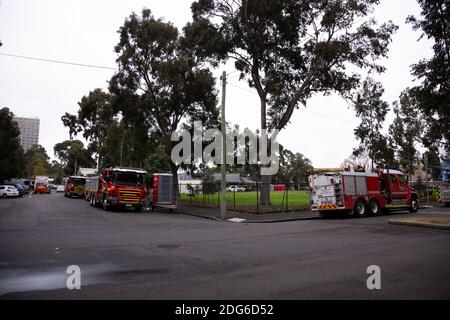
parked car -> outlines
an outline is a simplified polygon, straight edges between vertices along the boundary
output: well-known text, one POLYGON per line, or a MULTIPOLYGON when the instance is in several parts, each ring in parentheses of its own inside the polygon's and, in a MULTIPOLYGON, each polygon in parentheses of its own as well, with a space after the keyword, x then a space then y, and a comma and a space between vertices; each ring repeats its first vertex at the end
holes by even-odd
POLYGON ((27 190, 22 184, 18 183, 9 183, 5 185, 7 185, 14 186, 17 190, 19 192, 19 196, 23 196, 23 195, 27 194, 27 190))
POLYGON ((46 185, 42 183, 37 183, 35 186, 35 193, 38 194, 46 193, 50 194, 51 193, 51 189, 46 185))
POLYGON ((232 185, 230 186, 229 186, 226 190, 230 192, 243 192, 247 190, 243 187, 236 185, 232 185))
POLYGON ((56 189, 56 192, 64 192, 65 190, 65 186, 63 185, 58 185, 56 189))
POLYGON ((19 196, 19 192, 16 188, 15 186, 9 185, 1 185, 0 188, 0 196, 4 198, 9 197, 17 197, 19 196))
POLYGON ((56 185, 51 183, 51 184, 48 185, 50 189, 56 189, 56 185))

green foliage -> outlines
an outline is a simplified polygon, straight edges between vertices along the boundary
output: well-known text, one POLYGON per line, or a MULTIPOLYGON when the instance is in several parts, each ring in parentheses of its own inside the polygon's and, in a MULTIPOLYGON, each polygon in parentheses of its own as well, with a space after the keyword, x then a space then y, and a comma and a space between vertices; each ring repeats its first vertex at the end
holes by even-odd
MULTIPOLYGON (((350 92, 358 86, 360 75, 346 71, 349 65, 362 69, 379 72, 385 71, 383 67, 375 62, 378 58, 386 57, 391 36, 397 27, 390 22, 377 26, 374 19, 366 18, 379 0, 341 0, 337 1, 323 0, 251 0, 239 1, 217 0, 200 0, 192 3, 193 22, 186 25, 184 43, 194 48, 197 56, 201 59, 206 59, 216 66, 231 59, 235 61, 235 67, 240 73, 240 80, 245 79, 251 88, 255 88, 260 100, 261 129, 284 129, 289 122, 295 109, 301 104, 306 105, 307 100, 315 93, 329 94, 333 91, 348 99, 350 92)), ((269 176, 262 176, 261 204, 270 204, 269 176)))
POLYGON ((57 184, 61 184, 62 180, 64 177, 64 169, 63 167, 58 161, 54 160, 50 164, 48 172, 50 177, 52 177, 55 179, 54 183, 57 184))
POLYGON ((435 54, 429 59, 423 59, 412 67, 412 73, 417 79, 423 81, 420 85, 410 89, 408 94, 414 97, 414 105, 417 109, 423 121, 423 129, 420 135, 421 141, 426 148, 438 148, 443 146, 448 150, 450 146, 450 31, 450 3, 446 0, 417 0, 422 9, 420 20, 410 15, 406 21, 412 24, 414 30, 422 30, 423 33, 421 37, 425 36, 430 39, 434 40, 433 50, 435 54))
POLYGON ((192 3, 193 22, 186 25, 184 42, 194 47, 197 56, 207 59, 216 65, 231 58, 235 61, 235 68, 240 71, 241 79, 246 79, 250 87, 254 87, 259 95, 261 104, 261 128, 281 129, 286 126, 299 103, 305 103, 316 92, 327 94, 334 90, 345 97, 359 84, 359 75, 346 72, 348 65, 380 72, 385 71, 383 66, 376 64, 376 60, 387 55, 391 35, 398 28, 390 22, 377 26, 374 20, 367 17, 378 2, 374 0, 322 1, 284 0, 273 1, 267 0, 228 1, 224 0, 200 0, 192 3), (268 124, 265 116, 269 117, 268 124))
POLYGON ((48 163, 47 163, 42 160, 38 159, 39 160, 34 161, 32 167, 32 177, 41 176, 47 176, 48 174, 48 163))
POLYGON ((63 123, 63 125, 69 129, 69 135, 71 141, 75 135, 76 136, 81 130, 82 130, 78 122, 77 116, 76 115, 72 115, 66 112, 61 118, 61 120, 63 123))
POLYGON ((77 116, 66 113, 61 117, 63 123, 69 130, 70 140, 79 133, 83 131, 83 137, 89 141, 87 150, 91 153, 97 154, 98 158, 98 164, 101 166, 103 155, 103 144, 106 138, 108 131, 112 125, 116 124, 116 112, 112 106, 112 95, 97 88, 89 93, 87 96, 83 96, 78 104, 79 108, 77 116))
POLYGON ((112 167, 120 165, 121 149, 122 146, 122 159, 124 158, 124 154, 128 154, 128 151, 124 129, 125 128, 118 123, 112 123, 108 129, 104 141, 102 145, 101 152, 103 154, 102 165, 104 167, 112 167))
POLYGON ((87 96, 83 96, 80 102, 78 103, 80 108, 78 112, 77 121, 83 130, 83 136, 89 141, 88 150, 98 155, 100 165, 103 157, 101 152, 103 143, 110 126, 114 123, 115 112, 114 111, 111 102, 111 94, 104 92, 100 89, 96 89, 90 92, 87 96))
POLYGON ((389 110, 389 106, 382 98, 384 90, 381 84, 376 82, 372 78, 367 78, 362 83, 360 90, 354 95, 353 104, 357 117, 361 118, 361 123, 354 131, 356 137, 360 140, 360 145, 354 150, 353 155, 357 156, 366 151, 373 162, 381 167, 392 167, 395 163, 395 158, 393 142, 391 138, 381 132, 387 114, 389 110))
POLYGON ((157 147, 154 152, 146 158, 144 164, 144 168, 149 174, 169 172, 171 171, 171 167, 170 165, 171 159, 161 147, 157 147))
MULTIPOLYGON (((127 18, 119 31, 120 40, 115 48, 118 58, 119 71, 113 76, 110 82, 110 90, 115 96, 114 104, 117 111, 121 112, 126 123, 132 127, 139 125, 143 136, 157 135, 159 144, 169 157, 174 144, 171 140, 171 134, 178 129, 183 119, 185 126, 190 126, 196 120, 202 120, 205 126, 217 123, 218 113, 214 78, 209 70, 203 66, 202 61, 194 56, 189 46, 182 45, 177 28, 161 19, 155 19, 149 9, 143 9, 141 17, 133 13, 127 18)), ((174 175, 174 186, 178 187, 176 175, 178 167, 171 163, 171 170, 174 175)))
POLYGON ((214 169, 207 168, 203 173, 202 178, 202 193, 208 195, 213 194, 218 191, 218 184, 213 178, 214 169))
POLYGON ((423 128, 423 120, 417 112, 414 97, 407 88, 400 96, 400 102, 394 102, 394 109, 395 117, 394 121, 390 127, 389 132, 393 139, 397 150, 396 154, 400 165, 403 170, 411 175, 414 173, 418 166, 420 159, 417 149, 418 139, 423 128))
POLYGON ((54 153, 57 158, 64 164, 63 171, 65 175, 71 175, 75 174, 79 167, 91 167, 95 166, 95 161, 92 159, 91 154, 85 147, 84 149, 84 144, 79 140, 67 140, 60 143, 55 144, 54 149, 54 153))
POLYGON ((20 144, 20 131, 17 124, 13 119, 14 115, 8 108, 2 108, 0 111, 0 155, 1 153, 0 162, 0 183, 4 180, 8 180, 12 178, 17 178, 21 176, 24 168, 24 155, 23 150, 20 144))
POLYGON ((188 195, 191 197, 193 197, 200 193, 200 189, 199 188, 195 188, 191 183, 188 183, 186 186, 186 187, 188 191, 188 195))
POLYGON ((47 175, 49 167, 49 157, 44 147, 40 145, 34 145, 25 152, 25 167, 24 176, 28 178, 33 178, 37 175, 47 175))
POLYGON ((279 183, 292 183, 295 185, 308 185, 308 178, 311 173, 313 168, 311 163, 309 159, 305 158, 302 154, 298 153, 294 153, 288 149, 282 148, 280 156, 280 168, 277 174, 273 177, 272 181, 279 183))

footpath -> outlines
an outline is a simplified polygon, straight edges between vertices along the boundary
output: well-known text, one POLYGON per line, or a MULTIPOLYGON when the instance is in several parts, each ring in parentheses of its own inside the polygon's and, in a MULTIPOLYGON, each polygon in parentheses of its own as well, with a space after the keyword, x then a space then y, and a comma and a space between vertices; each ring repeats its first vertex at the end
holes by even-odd
POLYGON ((435 212, 433 213, 425 213, 420 215, 416 215, 408 217, 406 217, 391 219, 388 222, 391 224, 409 226, 421 227, 439 229, 446 230, 450 230, 450 212, 435 212))
MULTIPOLYGON (((309 211, 287 212, 283 213, 262 213, 258 214, 233 211, 227 211, 226 217, 228 221, 234 222, 255 223, 268 223, 300 220, 313 219, 319 219, 319 214, 309 211)), ((183 214, 219 221, 221 221, 220 214, 220 208, 207 208, 187 206, 181 206, 177 211, 183 214)))
MULTIPOLYGON (((226 220, 231 222, 242 223, 265 223, 284 222, 300 220, 304 220, 321 219, 318 213, 306 210, 292 212, 268 213, 261 213, 259 214, 233 211, 229 210, 226 214, 226 220)), ((422 207, 422 212, 404 217, 394 218, 388 220, 389 225, 390 224, 409 226, 433 228, 437 229, 450 230, 450 211, 434 212, 426 212, 424 207, 422 207)), ((217 221, 221 221, 219 208, 208 208, 189 206, 181 206, 177 211, 179 213, 217 221)), ((429 210, 434 207, 430 207, 429 210)))

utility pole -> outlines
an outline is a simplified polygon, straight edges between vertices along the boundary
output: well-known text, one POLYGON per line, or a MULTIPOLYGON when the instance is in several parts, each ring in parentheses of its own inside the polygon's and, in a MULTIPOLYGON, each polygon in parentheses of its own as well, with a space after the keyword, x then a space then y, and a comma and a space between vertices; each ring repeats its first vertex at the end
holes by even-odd
POLYGON ((78 174, 77 173, 77 167, 78 163, 77 165, 78 154, 75 159, 74 171, 74 175, 78 174))
POLYGON ((222 92, 221 115, 221 120, 222 142, 222 154, 221 175, 221 219, 224 220, 226 219, 226 132, 225 109, 226 85, 226 73, 224 70, 221 77, 222 83, 222 92))
POLYGON ((123 145, 124 137, 124 133, 122 133, 122 136, 120 146, 120 159, 119 166, 122 167, 122 163, 123 151, 123 145))
POLYGON ((429 206, 429 187, 428 170, 428 157, 427 153, 424 153, 424 161, 426 177, 426 195, 427 209, 429 206))

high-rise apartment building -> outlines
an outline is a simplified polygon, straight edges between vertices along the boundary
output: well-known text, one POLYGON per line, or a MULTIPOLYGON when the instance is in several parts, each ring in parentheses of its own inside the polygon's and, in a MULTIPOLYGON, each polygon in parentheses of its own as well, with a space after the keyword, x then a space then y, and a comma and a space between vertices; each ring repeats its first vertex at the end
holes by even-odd
POLYGON ((20 142, 25 152, 34 145, 39 143, 39 131, 40 121, 38 118, 34 118, 14 117, 14 119, 18 124, 20 131, 20 142))

